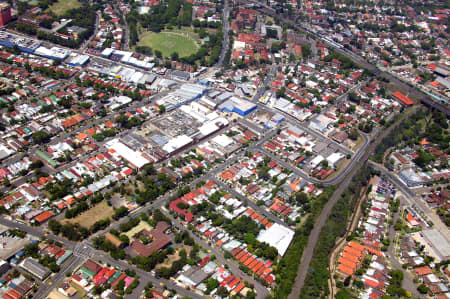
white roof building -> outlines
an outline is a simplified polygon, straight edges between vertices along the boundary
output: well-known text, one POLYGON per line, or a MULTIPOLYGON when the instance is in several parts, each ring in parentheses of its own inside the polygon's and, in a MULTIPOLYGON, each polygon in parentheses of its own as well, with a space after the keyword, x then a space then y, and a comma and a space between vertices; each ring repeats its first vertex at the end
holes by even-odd
POLYGON ((124 144, 118 139, 113 139, 105 144, 106 148, 112 149, 120 156, 134 165, 138 168, 140 168, 149 163, 150 163, 150 161, 144 157, 141 153, 133 150, 124 144))
POLYGON ((330 163, 333 167, 345 156, 342 153, 334 153, 332 154, 325 159, 330 163))
POLYGON ((271 227, 260 232, 257 238, 257 240, 261 242, 265 242, 271 246, 275 247, 278 251, 278 253, 282 256, 284 255, 292 240, 294 236, 294 231, 291 229, 283 226, 275 222, 271 227))
POLYGON ((324 159, 325 158, 321 155, 317 155, 310 163, 313 168, 316 168, 324 159))
POLYGON ((193 139, 186 135, 181 135, 174 138, 173 138, 167 143, 163 146, 163 150, 169 154, 170 154, 179 149, 189 144, 193 141, 193 139))

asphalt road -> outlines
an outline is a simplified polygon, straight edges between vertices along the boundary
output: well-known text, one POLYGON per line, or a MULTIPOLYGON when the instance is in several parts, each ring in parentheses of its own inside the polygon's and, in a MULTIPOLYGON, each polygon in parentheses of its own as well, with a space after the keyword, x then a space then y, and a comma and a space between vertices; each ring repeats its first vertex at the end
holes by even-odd
POLYGON ((220 68, 223 67, 224 59, 229 48, 229 22, 228 20, 230 12, 230 8, 229 5, 228 0, 225 0, 224 3, 222 18, 223 34, 223 38, 221 51, 219 57, 219 59, 216 65, 216 68, 220 68))

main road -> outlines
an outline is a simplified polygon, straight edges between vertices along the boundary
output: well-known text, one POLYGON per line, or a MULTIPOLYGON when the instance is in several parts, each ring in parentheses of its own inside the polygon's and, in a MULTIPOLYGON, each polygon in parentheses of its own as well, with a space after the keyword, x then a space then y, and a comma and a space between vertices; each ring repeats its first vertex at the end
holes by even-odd
POLYGON ((222 13, 223 38, 221 51, 219 57, 219 59, 215 67, 219 68, 223 67, 224 59, 229 48, 229 20, 228 20, 230 12, 230 8, 229 5, 228 0, 225 0, 224 2, 223 15, 222 13))

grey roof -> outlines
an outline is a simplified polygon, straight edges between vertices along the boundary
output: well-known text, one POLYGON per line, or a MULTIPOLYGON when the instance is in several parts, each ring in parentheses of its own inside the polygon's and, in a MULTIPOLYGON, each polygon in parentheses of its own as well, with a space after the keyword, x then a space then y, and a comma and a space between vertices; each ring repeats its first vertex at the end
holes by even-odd
POLYGON ((146 74, 144 78, 145 78, 145 82, 152 83, 156 80, 157 76, 156 78, 156 75, 152 74, 146 74))
POLYGON ((218 100, 222 101, 230 98, 233 94, 229 92, 225 92, 223 93, 217 97, 218 99, 218 100))
POLYGON ((448 241, 440 232, 435 229, 430 229, 432 230, 423 230, 422 233, 425 238, 429 241, 434 248, 438 255, 443 259, 447 259, 450 255, 450 246, 448 241))
POLYGON ((199 269, 195 267, 192 267, 184 273, 183 274, 191 280, 196 285, 200 284, 203 281, 210 275, 206 273, 201 269, 199 269))
POLYGON ((295 126, 291 125, 288 129, 292 132, 298 135, 302 135, 304 132, 303 130, 295 126))
POLYGON ((10 154, 11 153, 7 153, 5 150, 1 149, 0 150, 0 160, 5 158, 9 156, 10 154))
POLYGON ((445 86, 445 87, 450 89, 450 81, 446 79, 441 77, 437 77, 436 81, 437 81, 441 84, 445 86))
POLYGON ((185 71, 181 71, 175 70, 171 72, 172 77, 181 78, 179 79, 188 80, 190 79, 190 73, 185 71))
POLYGON ((43 265, 39 264, 39 262, 34 259, 30 257, 27 257, 20 265, 21 267, 38 278, 42 280, 44 278, 48 275, 50 271, 45 267, 43 265))
POLYGON ((170 140, 171 139, 166 136, 164 136, 157 134, 151 136, 152 141, 159 145, 159 146, 163 146, 169 142, 170 140))

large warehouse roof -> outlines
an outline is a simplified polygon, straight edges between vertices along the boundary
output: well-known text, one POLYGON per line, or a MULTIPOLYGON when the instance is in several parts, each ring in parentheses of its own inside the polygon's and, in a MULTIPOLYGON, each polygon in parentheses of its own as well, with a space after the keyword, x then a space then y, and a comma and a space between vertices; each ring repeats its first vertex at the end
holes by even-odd
POLYGON ((133 150, 124 144, 118 139, 113 139, 106 144, 104 145, 108 148, 112 149, 123 158, 128 161, 134 165, 138 168, 140 168, 149 163, 150 163, 150 161, 144 157, 143 157, 141 153, 133 150))
POLYGON ((274 247, 278 250, 278 253, 282 256, 284 255, 292 240, 294 236, 294 231, 277 223, 275 223, 269 228, 260 232, 257 238, 257 240, 261 242, 265 242, 274 247))

